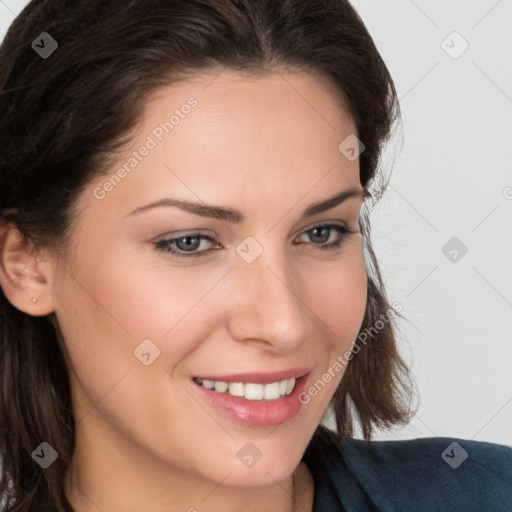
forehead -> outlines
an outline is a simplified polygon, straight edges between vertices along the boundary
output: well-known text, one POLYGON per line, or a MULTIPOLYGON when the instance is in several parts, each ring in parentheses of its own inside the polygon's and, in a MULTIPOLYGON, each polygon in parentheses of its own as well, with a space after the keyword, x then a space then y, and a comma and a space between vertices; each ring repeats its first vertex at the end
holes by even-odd
POLYGON ((110 188, 101 207, 132 208, 145 201, 154 200, 158 194, 178 195, 183 198, 202 199, 217 203, 245 202, 248 208, 253 201, 271 200, 274 194, 300 196, 315 188, 321 194, 329 194, 336 188, 359 185, 359 165, 357 160, 351 162, 341 154, 338 145, 355 131, 355 126, 331 84, 315 76, 303 73, 276 73, 254 76, 241 75, 233 72, 224 72, 220 75, 210 74, 201 75, 157 89, 147 100, 142 118, 131 145, 99 183, 103 183, 124 167, 121 180, 110 188))
POLYGON ((221 118, 225 121, 231 118, 240 124, 246 117, 253 124, 263 124, 267 120, 277 127, 281 118, 283 124, 289 123, 298 117, 305 122, 303 129, 318 129, 320 124, 334 131, 342 129, 355 133, 356 129, 347 107, 344 95, 334 84, 332 80, 318 74, 312 74, 305 72, 275 71, 264 74, 244 74, 229 70, 218 73, 197 74, 186 79, 157 89, 148 97, 142 122, 143 130, 146 132, 168 114, 175 112, 183 120, 183 113, 190 118, 196 118, 200 115, 221 118), (190 113, 186 107, 187 101, 192 97, 197 100, 197 105, 190 113), (287 115, 281 117, 285 110, 287 115), (276 114, 269 117, 269 113, 276 114))

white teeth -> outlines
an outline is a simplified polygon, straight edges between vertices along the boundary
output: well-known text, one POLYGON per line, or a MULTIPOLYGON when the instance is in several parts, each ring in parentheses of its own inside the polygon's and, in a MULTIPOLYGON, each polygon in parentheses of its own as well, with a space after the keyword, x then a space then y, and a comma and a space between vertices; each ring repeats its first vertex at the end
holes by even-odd
POLYGON ((244 386, 244 394, 246 399, 251 400, 259 400, 263 399, 264 395, 264 384, 246 383, 244 386))
POLYGON ((285 379, 281 381, 267 384, 251 383, 228 383, 220 381, 205 380, 199 378, 195 379, 197 383, 208 389, 213 389, 217 392, 222 393, 227 393, 236 397, 244 397, 248 400, 275 400, 288 395, 293 391, 295 384, 295 379, 285 379))
POLYGON ((228 388, 228 383, 220 381, 215 381, 214 385, 215 389, 215 391, 222 393, 226 391, 228 388))
POLYGON ((203 380, 202 383, 203 386, 208 389, 214 389, 214 381, 210 380, 203 380))
POLYGON ((274 382, 276 383, 265 384, 263 392, 264 394, 264 398, 267 399, 273 400, 278 399, 280 395, 279 391, 280 387, 280 383, 278 382, 274 382))
POLYGON ((230 383, 228 388, 229 394, 236 397, 240 397, 244 396, 244 387, 243 383, 230 383))

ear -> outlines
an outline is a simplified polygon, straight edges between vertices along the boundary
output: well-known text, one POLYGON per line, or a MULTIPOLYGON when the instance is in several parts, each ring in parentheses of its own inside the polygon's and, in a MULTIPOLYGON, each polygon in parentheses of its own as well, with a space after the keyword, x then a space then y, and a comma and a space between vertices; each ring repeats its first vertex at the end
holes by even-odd
POLYGON ((51 259, 47 258, 43 261, 33 243, 26 238, 13 224, 0 224, 0 285, 6 298, 19 310, 33 316, 44 316, 54 312, 54 304, 50 286, 52 276, 51 259))

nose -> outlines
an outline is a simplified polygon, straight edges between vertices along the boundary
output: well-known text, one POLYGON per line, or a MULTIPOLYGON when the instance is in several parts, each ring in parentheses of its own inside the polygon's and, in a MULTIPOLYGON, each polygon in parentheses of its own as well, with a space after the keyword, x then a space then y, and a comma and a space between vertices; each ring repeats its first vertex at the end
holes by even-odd
POLYGON ((255 345, 278 352, 285 352, 294 350, 312 333, 314 325, 311 319, 312 311, 308 308, 304 285, 295 271, 286 263, 284 255, 271 255, 269 251, 264 251, 255 261, 249 264, 241 260, 237 262, 232 272, 233 286, 228 309, 228 329, 233 339, 255 345))

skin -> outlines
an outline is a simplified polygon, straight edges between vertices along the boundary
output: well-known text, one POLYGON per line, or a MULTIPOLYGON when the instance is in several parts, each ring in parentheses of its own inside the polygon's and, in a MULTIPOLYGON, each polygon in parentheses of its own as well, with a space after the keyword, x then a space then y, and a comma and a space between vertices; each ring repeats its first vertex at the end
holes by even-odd
MULTIPOLYGON (((346 235, 338 249, 323 250, 310 229, 327 224, 344 224, 357 231, 362 198, 354 197, 329 210, 302 221, 301 214, 308 206, 349 188, 361 189, 358 160, 348 161, 337 147, 356 128, 326 82, 313 75, 285 72, 248 77, 226 71, 219 76, 207 74, 161 89, 151 98, 127 156, 144 144, 148 135, 193 95, 199 104, 101 200, 93 194, 126 160, 124 156, 104 177, 91 184, 80 196, 76 226, 65 256, 50 252, 42 259, 15 229, 3 229, 1 283, 7 298, 19 309, 33 316, 54 315, 68 352, 74 412, 77 424, 76 451, 66 481, 66 493, 77 512, 125 510, 224 512, 312 510, 314 480, 301 458, 342 377, 342 370, 289 421, 274 427, 252 427, 227 417, 202 400, 191 377, 304 367, 311 368, 309 385, 317 380, 353 345, 362 323, 366 302, 366 272, 360 233, 346 235), (240 224, 199 216, 170 206, 130 215, 134 209, 165 197, 185 199, 237 209, 246 217, 240 224), (214 244, 204 240, 197 251, 207 251, 205 257, 185 259, 157 250, 153 242, 197 231, 215 238, 214 244), (135 348, 147 337, 160 349, 160 356, 146 367, 134 355, 135 348), (263 248, 263 253, 250 265, 234 250, 249 235, 263 248), (254 467, 246 468, 235 455, 250 440, 263 455, 254 467)), ((330 229, 328 244, 340 240, 337 231, 330 229)))

